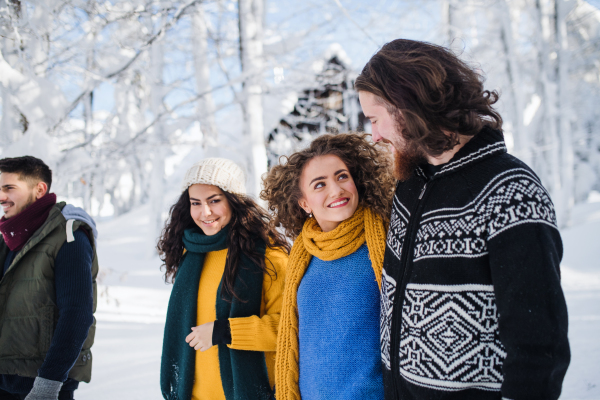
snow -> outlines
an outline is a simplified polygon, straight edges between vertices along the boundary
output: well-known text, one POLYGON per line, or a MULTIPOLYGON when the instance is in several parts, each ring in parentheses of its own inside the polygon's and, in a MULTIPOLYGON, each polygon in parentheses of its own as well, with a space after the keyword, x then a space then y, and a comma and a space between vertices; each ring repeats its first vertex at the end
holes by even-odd
POLYGON ((351 82, 380 45, 399 37, 449 45, 468 63, 486 76, 485 88, 503 93, 497 106, 504 120, 508 148, 534 169, 554 199, 561 226, 568 226, 570 206, 600 187, 600 127, 597 106, 600 93, 597 45, 600 34, 600 9, 584 0, 483 2, 449 0, 380 2, 376 8, 357 0, 300 3, 288 0, 273 2, 258 0, 203 2, 195 0, 74 2, 65 0, 25 1, 0 3, 0 84, 0 154, 4 157, 29 154, 44 159, 55 172, 54 188, 79 202, 92 215, 122 214, 151 201, 156 220, 164 210, 160 204, 166 160, 177 146, 201 146, 203 154, 227 156, 247 169, 249 193, 258 195, 261 176, 267 169, 263 139, 284 119, 267 156, 272 166, 282 152, 287 154, 305 144, 303 128, 316 122, 315 117, 304 112, 289 121, 284 117, 303 96, 303 90, 313 87, 316 74, 322 87, 344 83, 343 108, 330 109, 338 100, 338 87, 325 100, 319 97, 309 100, 322 109, 321 122, 310 134, 359 128, 360 109, 351 82), (322 74, 322 69, 333 56, 352 74, 322 74), (331 82, 330 77, 347 76, 346 82, 331 82), (286 122, 294 122, 292 129, 284 130, 286 122))
POLYGON ((164 324, 171 286, 164 283, 159 260, 154 249, 156 241, 151 232, 150 207, 146 205, 112 220, 99 222, 98 254, 100 265, 100 272, 98 280, 97 330, 93 353, 93 378, 90 384, 81 383, 76 395, 77 400, 96 399, 142 399, 147 400, 162 399, 159 383, 160 361, 164 324))
MULTIPOLYGON (((163 325, 171 285, 165 285, 156 252, 157 223, 177 196, 180 178, 188 167, 206 155, 227 157, 247 167, 250 192, 256 195, 269 156, 272 164, 281 156, 307 145, 314 136, 337 126, 341 130, 358 129, 360 108, 351 82, 380 45, 398 37, 448 44, 487 77, 486 88, 503 93, 497 106, 504 119, 507 143, 512 153, 534 168, 555 201, 565 245, 562 278, 570 313, 573 360, 565 382, 563 399, 600 399, 600 345, 593 341, 600 331, 600 245, 600 125, 597 105, 600 91, 597 45, 600 34, 600 0, 522 1, 480 2, 456 0, 383 2, 374 8, 361 1, 310 2, 299 8, 294 1, 228 0, 218 2, 178 1, 75 2, 52 0, 48 1, 23 1, 19 12, 13 7, 0 7, 0 156, 5 157, 29 154, 43 159, 54 172, 53 190, 98 218, 100 223, 98 325, 93 384, 81 386, 78 399, 128 398, 160 399, 158 376, 163 325), (344 83, 347 89, 325 99, 315 98, 314 81, 322 90, 344 83), (323 68, 333 56, 348 69, 342 74, 323 73, 323 68), (265 155, 264 134, 278 128, 268 151, 265 155), (323 104, 335 104, 341 92, 343 107, 333 110, 323 104), (298 104, 299 115, 286 115, 298 104), (310 133, 305 122, 316 126, 310 133)), ((370 122, 365 120, 364 131, 370 132, 370 122)))
MULTIPOLYGON (((94 357, 93 378, 90 384, 81 384, 76 396, 78 400, 131 399, 162 400, 159 384, 160 361, 164 323, 171 285, 165 285, 160 270, 160 261, 152 250, 156 240, 150 234, 149 206, 144 206, 115 219, 98 222, 99 238, 98 251, 102 275, 99 286, 96 341, 93 348, 94 357)), ((600 399, 600 343, 597 339, 600 329, 600 247, 597 242, 600 237, 600 195, 590 195, 588 202, 575 207, 572 219, 573 225, 561 232, 565 249, 562 267, 562 279, 569 310, 569 331, 572 359, 563 387, 562 400, 591 399, 600 399)))
POLYGON ((569 400, 582 399, 600 399, 600 343, 597 339, 600 329, 600 247, 597 242, 600 237, 600 199, 592 195, 587 203, 579 205, 573 210, 572 221, 573 225, 561 232, 565 251, 561 267, 562 281, 569 312, 569 335, 572 354, 572 359, 563 388, 561 399, 569 400))
POLYGON ((160 365, 160 359, 162 347, 163 324, 154 324, 118 323, 99 320, 96 341, 94 346, 92 382, 88 384, 80 384, 80 389, 76 391, 75 397, 79 400, 101 399, 126 400, 162 400, 159 383, 160 365))

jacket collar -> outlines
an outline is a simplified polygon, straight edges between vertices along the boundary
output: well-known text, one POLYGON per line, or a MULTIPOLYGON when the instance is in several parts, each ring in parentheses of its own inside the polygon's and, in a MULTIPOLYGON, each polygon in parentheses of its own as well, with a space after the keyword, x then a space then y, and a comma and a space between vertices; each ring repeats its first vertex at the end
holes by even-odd
MULTIPOLYGON (((473 164, 496 155, 508 152, 507 151, 502 131, 493 129, 486 126, 456 153, 450 161, 442 166, 440 170, 433 176, 434 179, 453 173, 473 164)), ((415 173, 422 178, 426 176, 421 167, 417 167, 415 173)))

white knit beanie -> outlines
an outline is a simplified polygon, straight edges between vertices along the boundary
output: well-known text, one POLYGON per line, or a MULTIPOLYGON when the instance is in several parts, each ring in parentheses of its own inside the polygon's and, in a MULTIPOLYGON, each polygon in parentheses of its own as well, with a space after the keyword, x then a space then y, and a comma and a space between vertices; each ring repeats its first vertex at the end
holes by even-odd
POLYGON ((182 184, 182 192, 194 184, 205 184, 217 186, 224 191, 241 195, 246 195, 245 181, 246 177, 242 168, 232 161, 224 158, 208 158, 194 164, 186 173, 185 177, 182 184))

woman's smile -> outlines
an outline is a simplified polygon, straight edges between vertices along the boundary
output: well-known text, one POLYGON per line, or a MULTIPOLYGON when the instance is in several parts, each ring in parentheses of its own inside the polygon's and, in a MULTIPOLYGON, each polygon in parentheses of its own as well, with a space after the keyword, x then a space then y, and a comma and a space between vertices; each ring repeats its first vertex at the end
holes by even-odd
POLYGON ((307 214, 312 214, 324 232, 332 231, 340 223, 353 215, 358 206, 359 200, 357 190, 352 177, 345 163, 336 155, 329 154, 322 156, 318 156, 309 161, 304 168, 300 180, 300 188, 303 195, 299 202, 299 204, 307 214))
POLYGON ((336 208, 343 207, 347 205, 349 201, 349 198, 341 198, 343 199, 339 199, 332 203, 327 206, 327 207, 332 208, 336 208))
POLYGON ((190 212, 193 219, 206 235, 210 236, 219 233, 230 221, 232 216, 232 212, 229 204, 222 190, 218 186, 203 184, 194 184, 189 187, 190 203, 190 212))

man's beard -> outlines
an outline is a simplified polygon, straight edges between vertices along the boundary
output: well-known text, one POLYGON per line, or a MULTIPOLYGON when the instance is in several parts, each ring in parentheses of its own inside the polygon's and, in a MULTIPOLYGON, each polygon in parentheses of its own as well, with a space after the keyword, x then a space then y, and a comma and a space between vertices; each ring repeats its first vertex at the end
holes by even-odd
POLYGON ((19 214, 25 210, 34 203, 37 199, 35 193, 31 193, 25 204, 18 208, 16 213, 15 216, 19 214))
POLYGON ((396 148, 396 146, 392 145, 392 151, 394 158, 394 165, 393 174, 396 179, 400 181, 407 181, 418 165, 425 163, 427 159, 423 151, 415 146, 407 146, 403 149, 401 151, 396 148))

